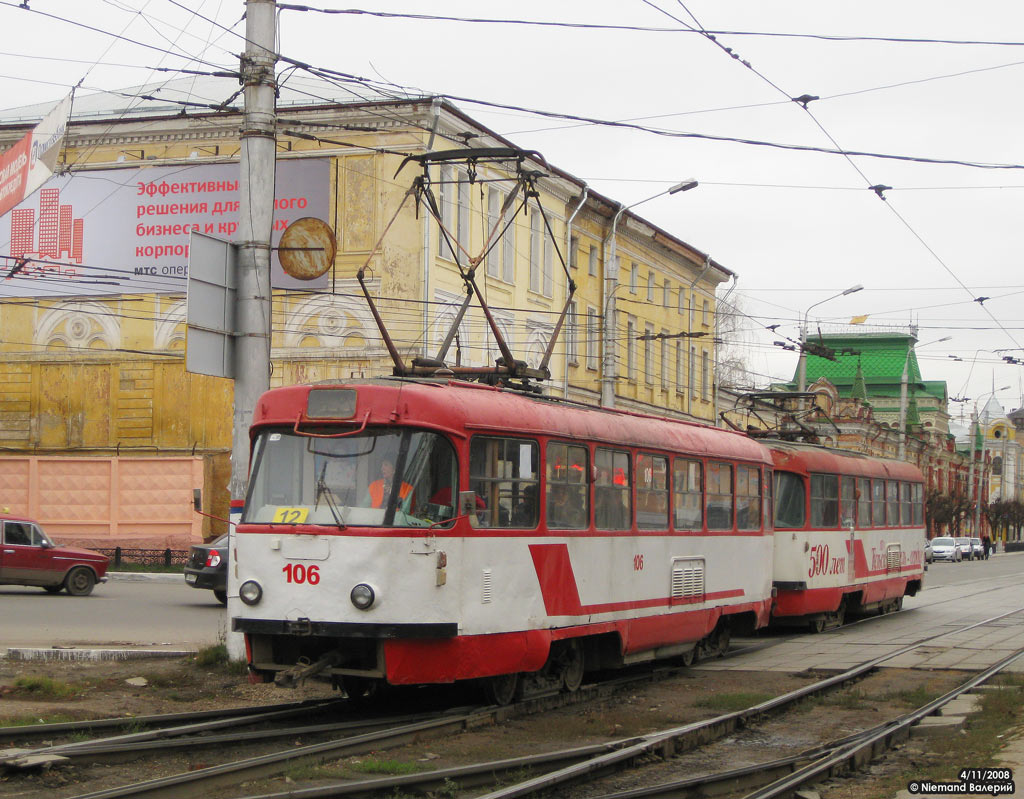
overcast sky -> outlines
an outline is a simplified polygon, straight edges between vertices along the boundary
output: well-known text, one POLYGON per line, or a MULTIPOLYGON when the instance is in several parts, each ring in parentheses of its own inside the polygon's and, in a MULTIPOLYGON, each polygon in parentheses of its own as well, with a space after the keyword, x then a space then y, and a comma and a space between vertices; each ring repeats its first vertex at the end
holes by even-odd
MULTIPOLYGON (((1021 101, 1024 72, 1024 4, 1008 0, 961 3, 915 0, 848 3, 703 0, 563 0, 559 2, 345 2, 318 0, 311 7, 660 29, 634 30, 437 21, 281 11, 281 52, 293 59, 412 91, 450 95, 471 116, 619 201, 635 204, 690 176, 701 182, 697 190, 651 200, 634 209, 740 275, 736 295, 750 317, 741 325, 752 368, 760 381, 792 377, 797 357, 772 343, 798 337, 799 318, 813 305, 859 283, 865 290, 824 303, 810 311, 811 326, 825 332, 906 330, 917 323, 921 345, 951 336, 918 352, 925 379, 948 380, 950 395, 972 399, 950 407, 954 416, 993 389, 1006 410, 1021 406, 1023 366, 1004 364, 1002 356, 1024 357, 1024 275, 1021 268, 1024 146, 1021 101), (608 121, 627 121, 659 132, 627 129, 480 105, 473 100, 608 121), (972 41, 979 44, 889 42, 878 38, 972 41), (838 149, 898 158, 817 152, 838 149), (848 328, 850 317, 867 314, 865 325, 848 328), (920 159, 963 162, 980 166, 926 163, 920 159), (805 108, 789 98, 819 97, 805 108)), ((82 94, 181 76, 151 68, 236 67, 240 40, 243 0, 30 0, 27 12, 14 0, 0 0, 0 25, 11 34, 0 57, 0 108, 59 99, 80 80, 82 94)), ((287 80, 303 85, 298 71, 287 80)))

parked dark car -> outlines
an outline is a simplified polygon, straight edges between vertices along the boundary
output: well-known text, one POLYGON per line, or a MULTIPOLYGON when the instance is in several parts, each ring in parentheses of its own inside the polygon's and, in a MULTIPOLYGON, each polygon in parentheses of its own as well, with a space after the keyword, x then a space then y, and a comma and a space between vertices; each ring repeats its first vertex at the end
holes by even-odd
POLYGON ((227 533, 208 544, 190 546, 189 555, 184 569, 185 581, 193 587, 212 590, 216 599, 222 604, 227 605, 227 573, 229 538, 227 533))
POLYGON ((0 541, 0 584, 38 586, 51 593, 57 593, 64 589, 72 596, 88 596, 97 582, 105 582, 109 558, 103 554, 82 548, 58 546, 44 532, 38 522, 24 517, 4 514, 0 516, 0 541))

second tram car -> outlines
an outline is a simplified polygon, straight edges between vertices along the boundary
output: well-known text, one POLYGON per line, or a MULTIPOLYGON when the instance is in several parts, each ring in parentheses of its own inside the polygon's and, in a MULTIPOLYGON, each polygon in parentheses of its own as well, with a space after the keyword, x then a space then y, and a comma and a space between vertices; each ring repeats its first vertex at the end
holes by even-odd
POLYGON ((769 442, 775 471, 775 496, 773 585, 776 593, 772 618, 775 623, 807 623, 814 631, 842 623, 846 614, 899 609, 905 595, 913 596, 922 586, 924 567, 924 486, 921 472, 912 464, 805 444, 769 442))
POLYGON ((251 672, 259 678, 282 681, 319 672, 354 693, 382 684, 440 683, 482 678, 495 701, 510 701, 522 679, 575 689, 585 670, 668 656, 691 657, 725 650, 731 629, 764 627, 772 610, 772 460, 768 448, 742 434, 695 424, 562 403, 489 386, 445 380, 380 379, 366 382, 277 388, 263 395, 254 411, 250 486, 232 555, 233 629, 244 633, 251 672))

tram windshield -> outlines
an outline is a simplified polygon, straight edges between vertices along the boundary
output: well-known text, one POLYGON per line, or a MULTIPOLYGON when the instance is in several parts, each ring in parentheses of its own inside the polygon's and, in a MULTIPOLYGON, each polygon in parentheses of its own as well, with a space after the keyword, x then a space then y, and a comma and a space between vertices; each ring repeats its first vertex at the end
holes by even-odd
POLYGON ((256 439, 248 493, 242 523, 311 524, 344 527, 349 525, 364 526, 422 527, 453 519, 458 498, 455 451, 449 441, 437 433, 408 429, 369 430, 339 437, 310 437, 279 429, 261 431, 256 439))

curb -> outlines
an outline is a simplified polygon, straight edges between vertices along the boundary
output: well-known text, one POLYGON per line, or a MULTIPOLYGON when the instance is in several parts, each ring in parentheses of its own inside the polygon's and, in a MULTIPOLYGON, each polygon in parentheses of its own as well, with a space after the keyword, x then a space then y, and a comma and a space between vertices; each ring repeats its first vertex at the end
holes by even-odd
POLYGON ((188 657, 196 653, 192 650, 117 649, 7 648, 6 659, 17 661, 118 661, 188 657))
POLYGON ((180 583, 185 584, 183 573, 156 573, 134 572, 116 572, 108 571, 106 575, 111 582, 149 582, 172 583, 180 583))

